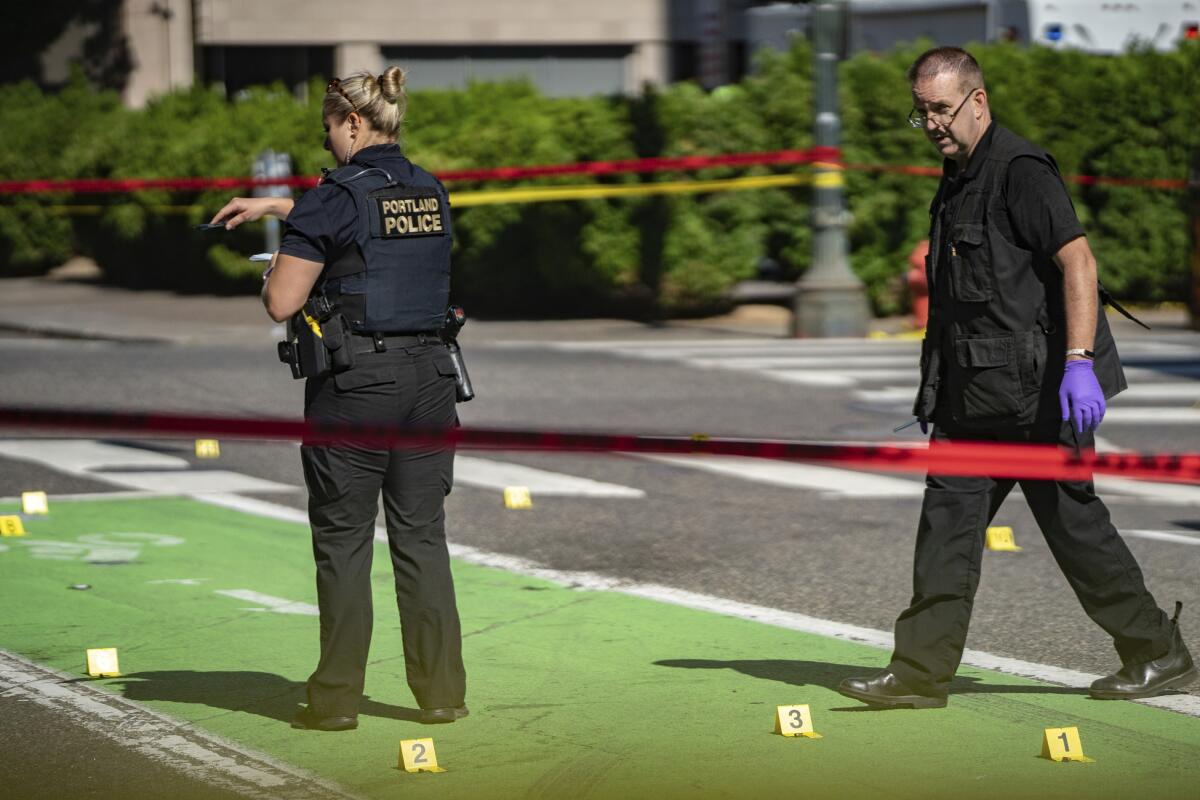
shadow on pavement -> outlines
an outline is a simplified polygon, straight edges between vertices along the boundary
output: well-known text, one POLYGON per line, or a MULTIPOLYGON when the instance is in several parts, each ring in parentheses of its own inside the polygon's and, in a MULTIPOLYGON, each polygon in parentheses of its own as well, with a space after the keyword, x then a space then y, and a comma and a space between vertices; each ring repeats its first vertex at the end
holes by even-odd
MULTIPOLYGON (((299 705, 306 702, 305 683, 291 680, 275 674, 253 671, 210 671, 177 670, 130 673, 111 685, 120 685, 124 698, 135 701, 162 701, 197 704, 219 709, 254 714, 290 724, 299 705)), ((419 710, 380 702, 364 697, 358 714, 402 721, 419 721, 419 710)))
MULTIPOLYGON (((777 681, 797 686, 814 685, 836 691, 838 684, 846 678, 871 676, 883 668, 822 662, 778 659, 741 660, 671 659, 653 662, 659 666, 692 669, 731 669, 751 677, 777 681)), ((957 676, 951 684, 951 694, 1087 694, 1086 688, 1045 685, 1019 685, 984 683, 973 677, 957 676)))

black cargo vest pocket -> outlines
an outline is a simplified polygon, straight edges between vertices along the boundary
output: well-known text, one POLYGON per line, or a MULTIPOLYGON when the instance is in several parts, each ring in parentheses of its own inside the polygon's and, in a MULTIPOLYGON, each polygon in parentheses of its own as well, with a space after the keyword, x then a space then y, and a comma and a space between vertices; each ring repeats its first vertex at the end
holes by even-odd
POLYGON ((955 358, 951 369, 952 379, 949 389, 960 419, 982 419, 1017 415, 1024 409, 1023 392, 1014 334, 955 337, 955 358))
POLYGON ((982 223, 960 223, 953 226, 950 239, 951 251, 949 267, 954 298, 960 302, 986 302, 992 299, 994 293, 992 273, 984 240, 982 223))
POLYGON ((1029 404, 1037 404, 1045 381, 1045 373, 1048 367, 1048 346, 1046 336, 1040 329, 1018 334, 1021 377, 1025 400, 1029 404))

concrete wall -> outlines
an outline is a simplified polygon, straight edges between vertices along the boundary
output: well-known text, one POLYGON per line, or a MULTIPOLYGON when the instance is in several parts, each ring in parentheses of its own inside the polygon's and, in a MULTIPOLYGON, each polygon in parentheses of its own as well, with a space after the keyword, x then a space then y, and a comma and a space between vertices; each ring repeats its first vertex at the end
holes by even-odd
MULTIPOLYGON (((206 53, 223 60, 223 48, 325 47, 333 53, 333 71, 338 74, 358 69, 380 71, 388 64, 404 60, 405 48, 436 48, 503 47, 546 48, 550 58, 571 57, 570 47, 615 48, 619 65, 618 90, 637 92, 644 83, 661 84, 672 80, 672 42, 696 42, 713 48, 712 32, 703 30, 699 18, 718 9, 723 13, 726 40, 742 39, 741 13, 751 0, 436 0, 432 3, 409 0, 358 0, 350 5, 323 0, 123 0, 122 17, 136 65, 125 95, 126 102, 138 107, 157 92, 190 84, 206 53), (162 9, 170 11, 170 20, 163 20, 162 9)), ((302 83, 306 75, 290 76, 293 83, 302 83)), ((576 63, 576 71, 586 69, 583 61, 576 63)))
POLYGON ((130 46, 134 67, 123 95, 126 105, 141 107, 151 96, 179 87, 187 87, 193 83, 194 67, 192 4, 190 0, 125 0, 121 12, 122 24, 130 46))
POLYGON ((196 41, 200 44, 335 44, 354 41, 387 44, 563 44, 632 43, 667 39, 667 0, 440 0, 428 3, 397 0, 357 0, 353 3, 333 3, 326 0, 196 0, 196 41))

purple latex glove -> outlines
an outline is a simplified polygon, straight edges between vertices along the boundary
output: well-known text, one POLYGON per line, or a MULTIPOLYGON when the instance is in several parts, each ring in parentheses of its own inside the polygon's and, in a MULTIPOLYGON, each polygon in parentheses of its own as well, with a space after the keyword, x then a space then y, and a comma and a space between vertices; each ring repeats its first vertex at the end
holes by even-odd
POLYGON ((1067 361, 1059 392, 1059 397, 1063 422, 1072 419, 1077 432, 1082 433, 1096 430, 1104 416, 1106 409, 1104 394, 1095 376, 1093 362, 1087 359, 1067 361))

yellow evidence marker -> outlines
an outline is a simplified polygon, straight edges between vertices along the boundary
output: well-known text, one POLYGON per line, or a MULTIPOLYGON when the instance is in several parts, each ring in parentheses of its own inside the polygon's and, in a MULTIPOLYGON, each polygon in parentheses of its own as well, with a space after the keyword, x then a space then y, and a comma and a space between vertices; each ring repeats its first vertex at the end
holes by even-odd
POLYGON ((28 515, 42 514, 43 515, 48 514, 48 500, 46 492, 42 491, 22 492, 22 513, 28 515))
POLYGON ((401 740, 400 745, 400 767, 409 773, 428 772, 438 773, 447 771, 438 766, 434 744, 432 738, 421 738, 423 739, 401 740))
POLYGON ((1015 544, 1012 527, 1006 526, 1001 526, 999 527, 988 527, 986 533, 986 546, 988 550, 1007 552, 1017 552, 1023 549, 1015 544))
POLYGON ((1077 726, 1065 728, 1046 728, 1044 732, 1041 757, 1058 762, 1065 761, 1091 763, 1095 760, 1084 756, 1077 726))
POLYGON ((20 516, 13 515, 0 516, 0 536, 7 537, 14 537, 27 535, 20 516))
POLYGON ((220 449, 218 440, 210 439, 199 439, 195 441, 195 455, 199 458, 218 458, 220 454, 220 449))
POLYGON ((117 648, 97 648, 86 650, 87 664, 87 674, 92 677, 116 677, 120 675, 117 648))
POLYGON ((506 509, 528 509, 532 508, 532 502, 530 492, 527 487, 514 486, 504 488, 504 501, 506 509))
POLYGON ((774 733, 789 737, 799 736, 812 739, 824 738, 813 730, 813 721, 808 704, 803 705, 782 705, 777 707, 774 733))

